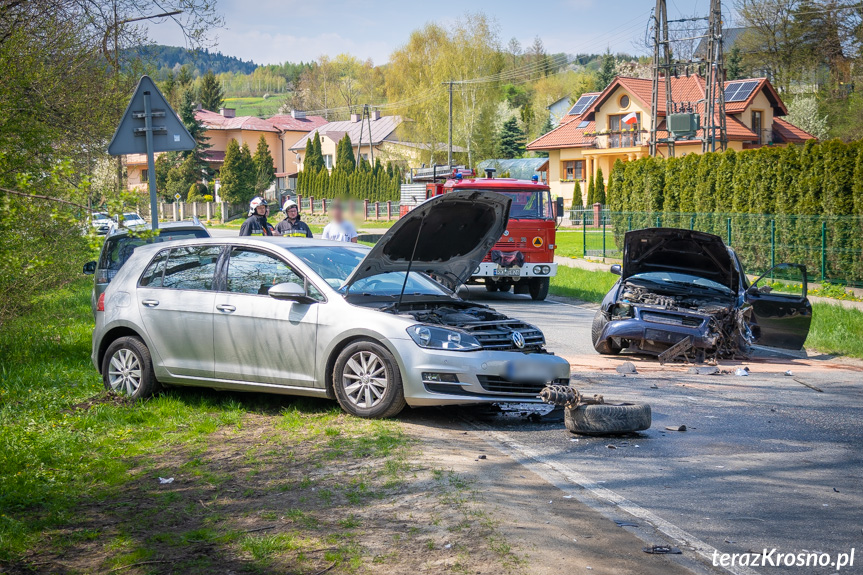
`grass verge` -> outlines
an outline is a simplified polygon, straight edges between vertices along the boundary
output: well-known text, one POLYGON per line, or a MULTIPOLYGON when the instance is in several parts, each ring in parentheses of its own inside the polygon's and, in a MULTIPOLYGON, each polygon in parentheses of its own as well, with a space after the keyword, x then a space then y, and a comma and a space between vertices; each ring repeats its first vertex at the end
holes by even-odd
POLYGON ((619 277, 609 272, 593 271, 559 265, 557 275, 551 279, 549 291, 551 294, 578 299, 589 302, 600 303, 619 277))

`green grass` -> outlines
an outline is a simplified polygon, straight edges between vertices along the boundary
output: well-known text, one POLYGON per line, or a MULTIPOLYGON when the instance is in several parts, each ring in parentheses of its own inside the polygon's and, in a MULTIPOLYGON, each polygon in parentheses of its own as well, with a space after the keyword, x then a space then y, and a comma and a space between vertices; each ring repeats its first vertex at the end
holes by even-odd
MULTIPOLYGON (((567 257, 584 257, 585 242, 590 255, 596 257, 602 257, 603 241, 603 231, 599 229, 593 229, 589 228, 585 231, 581 229, 559 228, 556 234, 556 240, 555 255, 567 257)), ((605 248, 609 258, 613 255, 609 252, 618 250, 611 229, 607 228, 605 234, 605 248)))
POLYGON ((559 265, 556 277, 551 278, 549 293, 556 295, 573 298, 595 303, 599 303, 614 284, 619 277, 609 272, 591 271, 559 265))
POLYGON ((825 353, 844 355, 863 359, 863 311, 856 309, 850 309, 837 305, 825 303, 814 303, 813 308, 813 318, 809 335, 806 341, 806 347, 810 347, 825 353))
MULTIPOLYGON (((223 105, 227 108, 236 108, 236 116, 262 116, 269 117, 278 113, 279 109, 285 102, 285 94, 276 94, 266 99, 262 97, 246 97, 226 98, 223 105)), ((218 113, 218 109, 213 111, 218 113)))

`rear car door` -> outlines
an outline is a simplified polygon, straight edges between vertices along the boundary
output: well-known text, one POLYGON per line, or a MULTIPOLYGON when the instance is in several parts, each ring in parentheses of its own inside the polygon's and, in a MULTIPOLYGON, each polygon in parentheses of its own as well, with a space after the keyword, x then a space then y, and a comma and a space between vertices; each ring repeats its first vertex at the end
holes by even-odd
POLYGON ((798 350, 802 348, 808 335, 812 316, 812 308, 807 296, 807 276, 805 266, 797 264, 778 264, 755 281, 745 292, 745 300, 751 307, 750 327, 753 335, 754 343, 764 346, 798 350))
POLYGON ((321 303, 303 303, 274 299, 268 295, 269 288, 279 283, 293 282, 307 290, 312 297, 320 297, 317 291, 285 261, 274 254, 253 248, 233 247, 227 259, 224 284, 216 295, 214 323, 215 337, 215 377, 219 379, 280 385, 311 387, 315 385, 315 370, 318 308, 321 303))
POLYGON ((218 245, 186 246, 163 250, 150 263, 139 281, 136 297, 144 325, 163 366, 173 375, 212 379, 214 372, 213 319, 215 295, 213 289, 217 264, 223 247, 218 245))

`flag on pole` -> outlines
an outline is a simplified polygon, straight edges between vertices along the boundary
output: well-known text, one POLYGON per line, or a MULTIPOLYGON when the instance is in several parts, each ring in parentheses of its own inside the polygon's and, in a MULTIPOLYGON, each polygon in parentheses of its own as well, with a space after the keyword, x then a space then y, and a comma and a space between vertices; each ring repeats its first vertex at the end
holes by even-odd
POLYGON ((637 114, 634 112, 630 112, 629 114, 625 115, 622 119, 623 123, 630 125, 635 124, 637 123, 638 119, 637 114))

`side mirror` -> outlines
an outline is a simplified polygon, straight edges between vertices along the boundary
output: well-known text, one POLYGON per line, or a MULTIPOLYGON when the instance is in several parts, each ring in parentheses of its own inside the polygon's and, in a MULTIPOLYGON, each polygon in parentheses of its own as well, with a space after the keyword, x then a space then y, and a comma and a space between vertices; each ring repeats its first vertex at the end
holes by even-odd
POLYGON ((557 197, 555 203, 555 214, 558 219, 562 218, 564 213, 564 201, 563 197, 557 197))
POLYGON ((97 261, 91 261, 84 264, 83 269, 83 274, 90 275, 94 275, 96 271, 97 267, 97 261))
POLYGON ((289 282, 285 282, 272 286, 268 291, 268 295, 274 299, 283 300, 294 301, 298 303, 312 303, 316 301, 307 295, 304 288, 295 283, 289 282))
POLYGON ((620 264, 613 264, 610 268, 610 272, 614 274, 619 276, 622 275, 622 269, 620 264))

